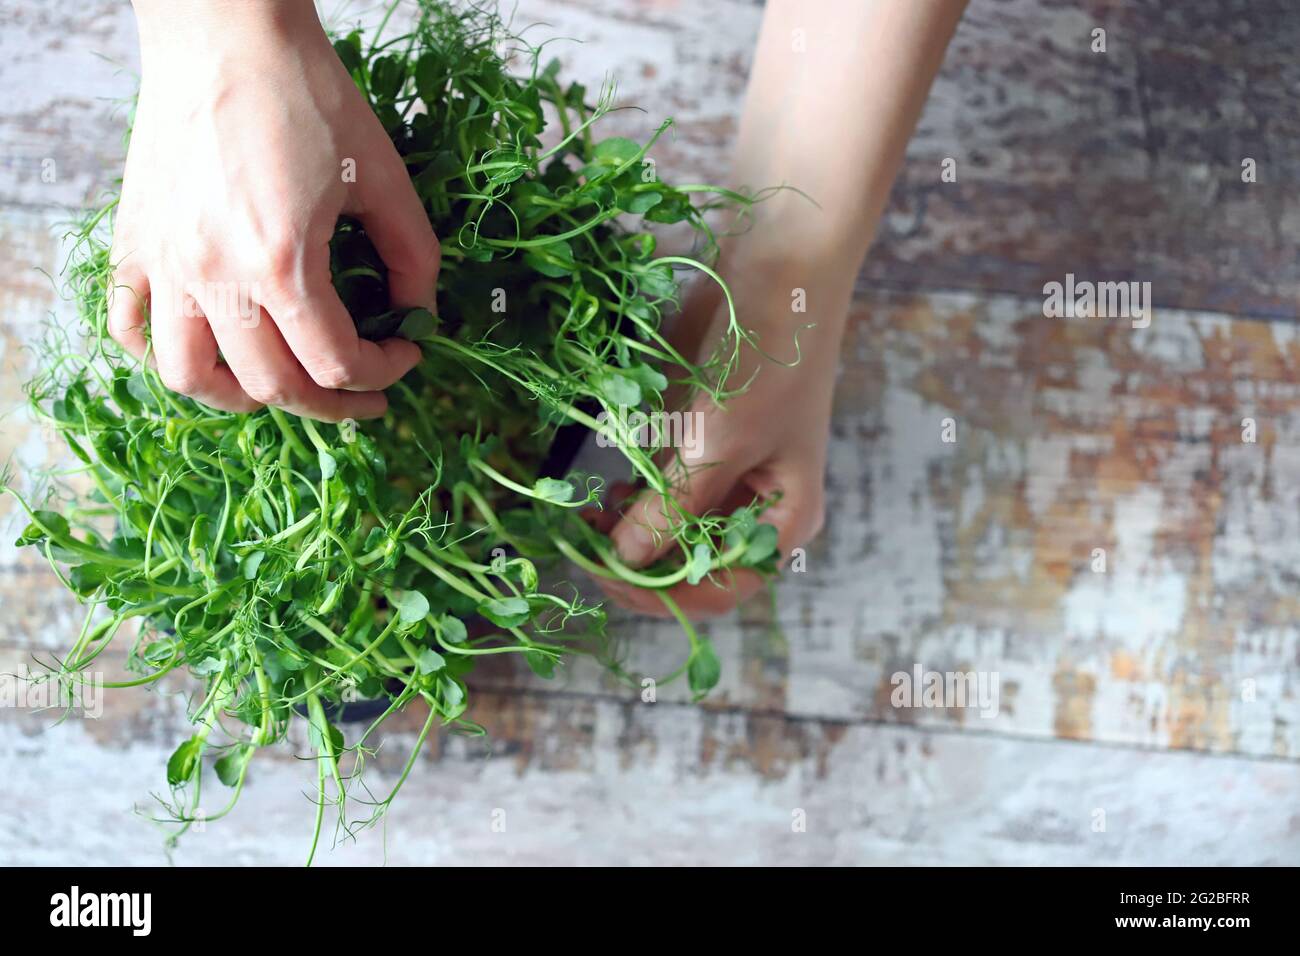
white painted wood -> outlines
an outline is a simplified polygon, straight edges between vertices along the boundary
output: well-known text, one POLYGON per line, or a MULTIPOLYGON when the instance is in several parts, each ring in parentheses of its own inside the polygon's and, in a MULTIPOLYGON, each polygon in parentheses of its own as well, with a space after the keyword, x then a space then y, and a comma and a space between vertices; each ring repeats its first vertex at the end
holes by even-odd
MULTIPOLYGON (((860 299, 837 398, 828 491, 833 521, 809 555, 808 571, 782 582, 775 622, 761 601, 709 627, 725 666, 722 685, 704 708, 679 706, 684 689, 663 688, 653 709, 582 664, 549 686, 498 661, 477 676, 478 702, 500 756, 481 760, 477 744, 454 741, 419 766, 391 821, 390 862, 1300 863, 1300 701, 1295 589, 1300 489, 1300 347, 1288 326, 1164 309, 1142 334, 1090 320, 1051 324, 1034 297, 934 292, 900 296, 876 290, 860 299), (998 714, 892 706, 892 676, 917 666, 998 675, 998 714), (954 419, 960 440, 947 446, 936 437, 943 417, 954 419), (1258 419, 1260 442, 1242 444, 1240 420, 1258 419), (789 832, 794 807, 809 811, 807 834, 789 832), (1092 548, 1107 548, 1107 573, 1089 569, 1092 548), (507 834, 490 832, 493 808, 507 810, 507 834), (1093 833, 1094 811, 1105 810, 1106 832, 1093 833), (1173 748, 1239 756, 1160 752, 1173 748)), ((132 90, 133 22, 123 2, 30 0, 0 14, 0 253, 11 266, 0 282, 0 414, 17 408, 30 365, 24 350, 57 300, 39 269, 56 272, 62 257, 52 227, 107 186, 120 165, 120 122, 110 106, 132 90), (54 159, 54 182, 39 174, 54 159)), ((48 719, 0 707, 0 839, 0 862, 120 863, 159 860, 158 837, 124 811, 163 783, 161 767, 185 728, 179 700, 123 692, 103 720, 45 729, 48 719)), ((666 114, 680 125, 655 159, 686 178, 722 176, 759 7, 739 0, 715 0, 703 30, 699 5, 671 0, 524 0, 519 15, 589 42, 559 47, 570 73, 595 86, 613 68, 626 100, 654 108, 612 116, 610 131, 644 136, 666 114)), ((298 863, 307 843, 309 773, 284 753, 260 764, 238 815, 184 842, 180 862, 298 863)), ((76 630, 76 607, 32 553, 15 551, 11 502, 0 506, 0 670, 21 669, 29 655, 64 648, 76 630)), ((18 413, 0 418, 0 455, 27 485, 60 454, 18 413)), ((656 674, 676 667, 683 640, 669 625, 618 619, 634 665, 656 674)), ((928 157, 962 128, 960 74, 944 79, 915 148, 928 157)), ((371 839, 322 862, 378 862, 381 848, 371 839)), ((1052 30, 1046 5, 1019 0, 1039 32, 1052 30)))
MULTIPOLYGON (((667 705, 624 707, 612 702, 571 701, 537 710, 536 751, 484 758, 481 744, 460 742, 438 760, 421 760, 388 820, 386 857, 380 830, 318 857, 320 865, 667 864, 872 864, 1267 865, 1300 863, 1300 838, 1294 796, 1300 787, 1300 767, 1293 763, 1002 739, 877 726, 842 726, 726 715, 667 705), (792 832, 798 810, 805 813, 806 832, 792 832), (561 740, 561 752, 539 749, 561 740)), ((0 864, 88 865, 162 863, 161 834, 129 808, 160 787, 168 748, 115 731, 111 745, 97 738, 79 720, 34 735, 7 720, 0 727, 0 757, 13 771, 0 777, 0 864)), ((310 762, 285 759, 258 764, 235 815, 185 837, 173 859, 180 864, 299 864, 311 840, 310 762)))

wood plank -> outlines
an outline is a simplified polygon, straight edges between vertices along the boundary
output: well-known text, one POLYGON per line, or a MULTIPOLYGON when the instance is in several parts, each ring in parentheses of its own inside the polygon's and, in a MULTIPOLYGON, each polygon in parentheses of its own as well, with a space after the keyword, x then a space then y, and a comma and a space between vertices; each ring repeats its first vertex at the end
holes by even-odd
MULTIPOLYGON (((1296 341, 1285 326, 1161 310, 1148 330, 1101 319, 1047 320, 1038 302, 960 294, 897 296, 866 296, 852 330, 836 401, 827 489, 831 522, 809 552, 807 573, 787 575, 779 587, 776 618, 757 600, 737 617, 705 625, 728 666, 715 696, 721 705, 830 718, 852 717, 989 731, 1289 757, 1300 755, 1300 706, 1290 689, 1300 671, 1294 572, 1300 491, 1290 478, 1300 464, 1296 341), (892 699, 895 675, 923 671, 973 673, 998 682, 1000 706, 991 718, 972 708, 898 708, 892 699), (1257 441, 1242 441, 1246 418, 1255 420, 1257 441), (944 420, 952 420, 956 442, 943 442, 944 420)), ((683 653, 680 636, 658 624, 619 620, 633 670, 654 675, 672 671, 683 653)), ((626 694, 580 662, 566 686, 626 694)), ((522 686, 538 682, 517 667, 522 686)))
MULTIPOLYGON (((654 864, 870 864, 1271 865, 1300 863, 1300 822, 1293 795, 1300 790, 1300 764, 935 733, 915 728, 866 726, 604 701, 496 696, 483 701, 494 745, 461 738, 441 741, 418 762, 386 823, 387 857, 379 830, 318 857, 320 865, 654 864), (804 811, 805 832, 793 831, 797 811, 804 811)), ((149 792, 166 789, 161 772, 174 741, 130 710, 38 730, 0 718, 0 756, 13 771, 0 776, 0 864, 78 865, 162 863, 160 832, 130 810, 150 806, 149 792)), ((173 860, 181 864, 299 864, 311 838, 311 763, 284 757, 258 761, 236 812, 184 838, 173 860)), ((374 788, 391 783, 404 753, 401 741, 390 741, 375 764, 374 788)))
POLYGON ((863 280, 900 287, 977 288, 1031 294, 1070 271, 1093 278, 1148 280, 1160 305, 1295 319, 1298 270, 1294 225, 1300 212, 1295 196, 1300 121, 1291 107, 1300 77, 1294 54, 1300 34, 1292 6, 1280 1, 1247 4, 1210 0, 1182 4, 1033 1, 985 4, 975 0, 958 32, 896 187, 883 235, 869 260, 863 280), (957 161, 957 182, 940 181, 941 162, 950 157, 957 161), (1106 52, 1092 52, 1092 30, 1106 30, 1106 52), (1243 183, 1242 162, 1252 158, 1258 181, 1243 183))
MULTIPOLYGON (((809 553, 808 570, 782 582, 775 620, 761 601, 708 628, 728 666, 715 698, 720 706, 839 719, 859 717, 1013 733, 1291 757, 1300 756, 1300 701, 1288 690, 1300 674, 1294 563, 1300 518, 1300 388, 1295 384, 1300 345, 1284 326, 1162 309, 1147 330, 1109 319, 1044 319, 1040 303, 1005 297, 941 294, 911 297, 878 293, 863 300, 847 347, 833 423, 828 492, 832 523, 809 553), (924 670, 978 672, 1000 683, 997 716, 978 717, 974 708, 895 708, 892 679, 920 664, 924 670), (1256 420, 1258 441, 1242 442, 1242 419, 1256 420), (1095 548, 1106 549, 1106 573, 1091 570, 1095 548), (951 418, 957 442, 941 441, 942 422, 951 418)), ((79 618, 35 553, 15 551, 13 525, 0 543, 0 603, 25 623, 16 640, 49 650, 66 646, 79 618)), ((0 388, 7 406, 18 403, 25 343, 51 296, 47 282, 34 273, 33 282, 0 291, 8 369, 0 388)), ((685 645, 673 625, 621 619, 614 623, 638 672, 656 676, 676 669, 685 645)), ((32 428, 15 417, 0 439, 0 454, 33 467, 58 460, 32 428)), ((0 242, 53 256, 41 216, 7 214, 0 242)), ((555 686, 591 694, 636 695, 578 663, 555 686)), ((505 662, 486 668, 487 685, 534 687, 537 679, 505 662)), ((681 686, 662 688, 666 700, 684 699, 681 686)))
MULTIPOLYGON (((1289 107, 1300 87, 1300 23, 1284 0, 1109 3, 1105 0, 975 0, 962 22, 908 155, 862 282, 896 288, 984 289, 1030 296, 1069 271, 1098 280, 1147 280, 1161 305, 1294 320, 1300 267, 1297 245, 1300 121, 1289 107), (1106 52, 1092 52, 1093 29, 1106 29, 1106 52), (1255 160, 1257 182, 1242 182, 1242 160, 1255 160), (956 160, 957 182, 941 181, 942 162, 956 160)), ((653 153, 658 163, 688 178, 723 177, 762 8, 741 0, 713 0, 703 30, 699 6, 675 0, 521 0, 516 24, 548 23, 534 35, 581 38, 547 48, 564 60, 569 74, 596 88, 607 75, 619 81, 622 102, 649 108, 610 116, 609 132, 645 136, 667 114, 676 119, 675 133, 653 153)), ((137 57, 133 25, 126 4, 100 0, 66 10, 53 0, 32 0, 12 12, 0 37, 0 81, 11 95, 0 109, 0 155, 9 174, 0 180, 0 204, 80 206, 107 185, 120 167, 120 123, 111 119, 110 103, 129 96, 137 57), (47 184, 39 176, 45 159, 55 160, 59 178, 47 184)), ((344 20, 365 20, 369 5, 344 20)))
MULTIPOLYGON (((1290 320, 1295 314, 1295 161, 1296 21, 1280 3, 974 0, 921 123, 863 282, 835 406, 828 492, 834 521, 810 551, 807 571, 782 582, 775 618, 760 600, 708 628, 724 661, 724 683, 705 705, 685 707, 683 687, 661 687, 655 706, 581 662, 549 684, 501 659, 475 672, 473 716, 489 728, 491 744, 443 735, 432 741, 389 824, 389 862, 784 863, 1300 863, 1300 719, 1295 550, 1300 521, 1297 341, 1287 325, 1232 319, 1243 313, 1290 320), (1040 286, 1069 272, 1084 278, 1150 280, 1159 309, 1149 330, 1096 319, 1044 319, 1040 286), (997 710, 894 706, 891 678, 917 667, 998 678, 997 710), (1259 183, 1240 183, 1240 156, 1259 160, 1259 183), (1107 54, 1086 49, 1096 25, 1108 29, 1107 54), (958 182, 939 182, 940 161, 958 159, 958 182), (793 809, 808 811, 808 832, 791 833, 793 809), (1258 441, 1242 442, 1242 418, 1256 419, 1258 441), (506 811, 507 833, 491 832, 493 810, 506 811), (941 442, 942 419, 952 418, 958 441, 941 442), (1095 547, 1107 549, 1107 571, 1092 571, 1095 547)), ((71 13, 52 0, 31 0, 0 14, 0 249, 13 269, 0 284, 0 413, 18 405, 31 358, 23 351, 56 301, 45 277, 63 258, 50 227, 101 192, 120 166, 120 122, 109 101, 130 95, 135 29, 125 3, 92 0, 71 13)), ((50 727, 50 717, 0 706, 0 757, 15 771, 0 778, 0 863, 159 862, 159 834, 128 812, 160 786, 167 754, 186 735, 184 681, 155 690, 110 693, 103 718, 50 727)), ((608 131, 644 136, 668 113, 678 124, 654 158, 686 179, 723 176, 760 7, 753 2, 715 0, 702 31, 699 6, 677 0, 521 0, 518 18, 589 42, 551 47, 593 88, 612 67, 624 100, 656 109, 612 115, 608 131)), ((288 747, 262 759, 239 812, 182 845, 179 863, 299 863, 307 843, 309 774, 288 747)), ((33 554, 15 550, 12 503, 0 501, 0 672, 22 671, 32 654, 64 648, 78 625, 77 607, 33 554)), ((671 625, 615 617, 633 667, 664 674, 678 665, 683 639, 671 625)), ((0 424, 0 456, 27 482, 61 457, 20 414, 0 424)), ((404 715, 372 767, 391 781, 420 716, 404 715)), ((380 862, 383 848, 374 836, 324 857, 325 864, 380 862)))

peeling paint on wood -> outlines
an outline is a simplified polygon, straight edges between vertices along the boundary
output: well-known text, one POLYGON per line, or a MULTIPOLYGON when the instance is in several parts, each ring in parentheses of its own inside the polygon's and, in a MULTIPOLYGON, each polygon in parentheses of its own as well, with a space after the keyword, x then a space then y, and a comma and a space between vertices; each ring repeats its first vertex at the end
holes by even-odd
MULTIPOLYGON (((630 707, 606 701, 579 702, 576 708, 529 696, 483 696, 481 703, 494 718, 494 732, 509 742, 511 725, 531 724, 529 747, 549 740, 563 758, 522 760, 506 748, 487 754, 481 741, 451 740, 420 762, 384 828, 317 855, 320 865, 665 864, 1186 864, 1270 865, 1300 860, 1300 819, 1294 808, 1300 764, 936 733, 889 727, 839 725, 777 717, 750 718, 666 705, 630 707), (768 759, 780 762, 781 774, 769 777, 753 771, 768 759), (656 741, 621 750, 615 744, 631 735, 656 741)), ((118 728, 111 748, 87 737, 86 721, 72 721, 31 737, 8 721, 0 723, 0 756, 18 771, 0 778, 0 864, 163 863, 161 834, 129 809, 132 798, 148 810, 148 791, 160 789, 168 747, 118 728)), ((310 840, 309 765, 286 757, 258 762, 234 814, 184 838, 173 860, 181 864, 297 864, 310 840)), ((392 782, 400 761, 395 747, 373 782, 392 782)))
MULTIPOLYGON (((775 614, 762 599, 707 627, 725 664, 718 692, 700 707, 684 706, 685 688, 660 687, 656 706, 581 661, 548 684, 504 659, 475 672, 473 716, 491 730, 491 744, 446 736, 433 740, 389 826, 390 862, 1293 863, 1300 861, 1300 638, 1300 481, 1300 342, 1291 325, 1247 316, 1295 317, 1294 94, 1296 22, 1279 3, 1110 4, 1097 0, 974 0, 924 116, 862 282, 837 394, 827 489, 833 521, 808 554, 808 570, 781 582, 775 614), (1083 278, 1151 280, 1157 307, 1150 329, 1108 319, 1045 319, 1040 287, 1070 271, 1083 278), (996 715, 968 707, 895 707, 895 675, 916 669, 998 676, 996 715), (1259 182, 1240 183, 1240 154, 1260 158, 1259 182), (1095 25, 1108 29, 1108 54, 1091 54, 1086 41, 1095 25), (958 182, 939 182, 940 160, 958 158, 958 182), (507 835, 490 833, 491 809, 507 810, 507 835), (808 833, 790 833, 794 809, 808 812, 808 833), (1254 419, 1257 441, 1243 442, 1242 419, 1254 419)), ((121 122, 110 102, 129 96, 136 57, 130 12, 122 2, 82 3, 75 17, 44 0, 0 12, 0 81, 13 94, 0 110, 0 253, 12 267, 0 281, 0 413, 18 406, 31 359, 24 351, 57 301, 45 276, 62 262, 53 227, 109 184, 121 164, 121 122)), ((0 780, 0 862, 146 862, 160 854, 157 833, 124 812, 163 784, 160 768, 184 730, 184 684, 160 692, 110 694, 104 719, 49 728, 49 718, 0 707, 0 756, 19 771, 0 780)), ((676 0, 523 0, 516 19, 588 41, 551 47, 592 88, 613 68, 623 99, 654 110, 613 114, 610 131, 644 135, 666 114, 678 124, 654 158, 687 178, 722 177, 761 6, 716 0, 703 30, 699 5, 676 0)), ((306 834, 303 767, 287 751, 260 763, 240 814, 184 844, 180 862, 297 862, 306 834)), ((13 548, 12 505, 0 501, 0 670, 11 671, 70 642, 80 613, 33 552, 13 548)), ((676 668, 685 644, 674 626, 616 617, 632 667, 657 675, 676 668)), ((0 456, 26 481, 63 458, 19 412, 0 423, 0 456)), ((420 716, 408 714, 374 768, 391 776, 420 716)), ((379 862, 380 842, 366 839, 323 862, 379 862)))

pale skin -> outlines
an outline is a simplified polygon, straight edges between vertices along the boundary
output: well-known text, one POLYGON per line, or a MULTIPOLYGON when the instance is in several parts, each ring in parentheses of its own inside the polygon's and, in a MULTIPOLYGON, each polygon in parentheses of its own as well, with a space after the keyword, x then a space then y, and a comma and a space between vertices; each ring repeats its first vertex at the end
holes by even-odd
MULTIPOLYGON (((419 361, 419 349, 408 341, 361 341, 329 280, 328 242, 340 213, 360 217, 388 267, 393 305, 434 307, 439 246, 397 153, 335 56, 308 0, 134 0, 141 40, 142 86, 114 235, 115 283, 109 331, 128 351, 155 364, 166 385, 216 408, 244 412, 266 404, 320 420, 376 417, 387 407, 383 392, 419 361), (343 172, 348 159, 355 163, 353 182, 343 172), (152 351, 143 331, 151 321, 152 351)), ((834 378, 855 278, 872 240, 899 163, 966 0, 768 0, 735 152, 731 182, 747 189, 788 183, 818 203, 786 191, 756 206, 752 229, 724 241, 718 269, 731 286, 742 323, 770 355, 790 361, 797 331, 800 362, 791 368, 772 363, 746 346, 735 380, 752 384, 721 409, 704 396, 688 409, 701 412, 701 458, 670 472, 682 504, 697 515, 781 494, 761 519, 778 527, 781 555, 810 542, 824 521, 824 474, 834 378), (807 312, 792 310, 794 289, 802 289, 807 312)), ((662 504, 654 495, 635 494, 600 518, 626 563, 644 567, 672 548, 662 504)), ((716 286, 694 285, 672 334, 687 357, 704 358, 717 342, 727 316, 716 286)), ((669 592, 687 615, 698 617, 725 612, 759 588, 757 575, 741 572, 669 592)), ((616 602, 649 614, 667 613, 655 594, 617 582, 601 581, 616 602)))
MULTIPOLYGON (((745 381, 756 371, 749 389, 720 407, 703 395, 689 409, 700 413, 701 462, 672 472, 679 502, 692 513, 722 512, 782 492, 761 519, 778 527, 780 553, 786 557, 815 538, 825 521, 824 482, 833 386, 855 279, 872 241, 892 183, 948 43, 965 6, 965 0, 768 0, 741 122, 731 179, 737 186, 792 185, 817 202, 816 206, 795 192, 782 192, 755 207, 752 228, 724 243, 719 270, 734 291, 738 312, 765 352, 785 362, 795 359, 794 337, 798 333, 799 363, 786 368, 746 348, 736 380, 745 381), (807 312, 792 309, 795 289, 803 290, 807 312)), ((672 523, 658 495, 642 494, 613 522, 606 520, 621 557, 634 567, 650 563, 676 545, 658 530, 672 523)), ((711 349, 728 316, 718 290, 701 284, 690 294, 673 335, 685 355, 699 358, 711 349)), ((740 571, 694 586, 681 584, 668 592, 692 618, 726 612, 762 586, 754 572, 740 571)), ((601 579, 611 597, 633 610, 664 616, 666 608, 653 592, 601 579)))

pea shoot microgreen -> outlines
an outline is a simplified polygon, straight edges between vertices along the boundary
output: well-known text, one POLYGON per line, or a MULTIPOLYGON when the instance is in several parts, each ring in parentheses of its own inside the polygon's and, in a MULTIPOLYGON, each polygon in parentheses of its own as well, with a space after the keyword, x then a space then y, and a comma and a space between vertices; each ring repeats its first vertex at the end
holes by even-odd
POLYGON ((164 817, 177 836, 198 820, 205 765, 229 793, 201 818, 214 821, 235 806, 257 751, 283 741, 296 720, 304 720, 316 763, 315 855, 327 809, 334 807, 342 835, 379 820, 410 773, 421 745, 437 724, 476 734, 465 679, 480 656, 518 652, 538 675, 551 676, 567 654, 591 654, 627 681, 599 605, 543 588, 539 570, 575 564, 590 573, 657 590, 684 628, 690 650, 681 669, 698 698, 719 681, 718 656, 664 591, 735 566, 775 571, 776 529, 760 523, 757 504, 728 515, 692 516, 675 503, 661 462, 633 441, 620 444, 633 475, 674 507, 671 554, 651 567, 631 571, 580 513, 600 501, 601 482, 589 476, 543 474, 547 449, 562 424, 599 427, 595 416, 625 408, 661 409, 671 383, 725 401, 746 334, 733 310, 726 340, 706 362, 695 364, 674 350, 660 327, 686 269, 723 282, 710 267, 717 243, 705 214, 723 207, 742 213, 754 199, 720 188, 677 187, 645 173, 647 153, 668 122, 646 143, 596 133, 615 95, 560 82, 559 65, 519 39, 488 8, 421 0, 414 28, 402 37, 341 35, 333 47, 391 135, 443 246, 437 313, 389 310, 384 266, 358 221, 341 220, 330 248, 335 285, 364 336, 400 335, 420 343, 425 359, 389 391, 390 408, 382 420, 328 426, 269 409, 238 415, 218 412, 167 390, 154 372, 126 356, 107 335, 106 312, 112 286, 108 244, 114 201, 85 220, 67 276, 80 327, 52 334, 28 393, 37 415, 64 438, 79 463, 42 508, 16 494, 30 521, 17 543, 37 547, 89 610, 84 628, 54 669, 58 680, 74 684, 132 621, 139 624, 127 656, 132 678, 108 686, 146 686, 179 671, 202 683, 189 712, 195 730, 167 761, 164 817), (383 721, 418 700, 429 709, 416 743, 388 794, 374 795, 359 779, 383 721), (656 237, 639 223, 684 224, 699 238, 696 256, 656 257, 656 237), (386 702, 382 714, 348 739, 333 718, 340 703, 362 699, 386 702))

